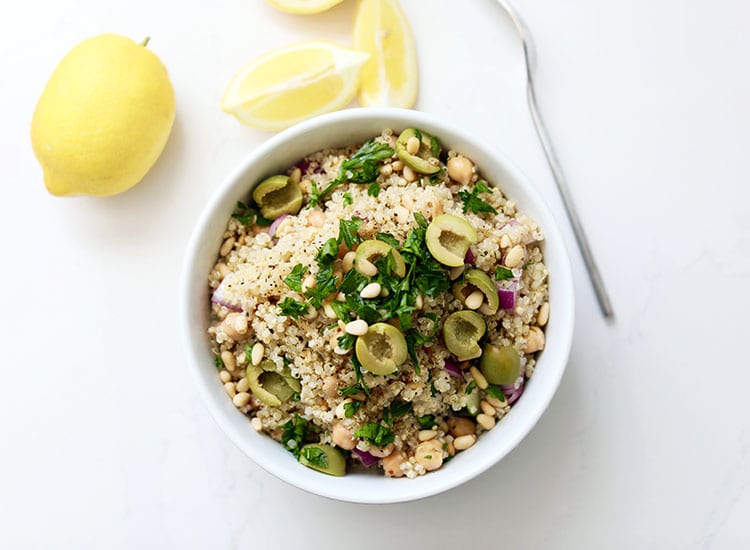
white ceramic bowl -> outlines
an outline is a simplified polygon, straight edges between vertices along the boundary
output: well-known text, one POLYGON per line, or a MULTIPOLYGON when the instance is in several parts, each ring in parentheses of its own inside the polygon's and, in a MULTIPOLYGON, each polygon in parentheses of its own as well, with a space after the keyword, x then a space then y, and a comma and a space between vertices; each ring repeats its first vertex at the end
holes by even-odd
POLYGON ((189 359, 188 364, 200 392, 213 417, 234 443, 262 468, 290 484, 312 493, 339 500, 364 503, 391 503, 418 499, 446 491, 478 475, 499 461, 521 441, 537 422, 555 393, 567 363, 574 325, 574 292, 570 264, 560 232, 544 200, 524 176, 487 141, 479 141, 473 132, 446 124, 434 116, 410 110, 368 108, 347 110, 309 120, 274 136, 247 156, 223 182, 201 214, 189 244, 184 264, 181 288, 181 316, 189 359), (299 464, 280 444, 252 429, 246 416, 239 412, 227 396, 217 375, 207 333, 209 314, 208 274, 215 261, 226 224, 238 200, 246 200, 253 185, 268 175, 284 171, 304 156, 321 149, 365 141, 387 127, 399 131, 407 127, 416 127, 437 136, 443 146, 465 154, 476 163, 484 177, 517 202, 519 209, 537 221, 545 235, 544 254, 549 273, 551 315, 546 331, 546 348, 541 354, 533 376, 528 382, 523 396, 495 428, 481 436, 472 448, 459 454, 441 469, 415 479, 389 479, 380 475, 352 474, 339 478, 320 474, 299 464))

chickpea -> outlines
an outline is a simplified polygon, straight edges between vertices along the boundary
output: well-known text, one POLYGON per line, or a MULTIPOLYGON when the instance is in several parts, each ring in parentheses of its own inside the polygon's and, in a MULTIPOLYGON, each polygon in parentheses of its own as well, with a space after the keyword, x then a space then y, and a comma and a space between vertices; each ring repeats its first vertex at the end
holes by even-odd
POLYGON ((370 447, 368 451, 370 454, 378 458, 384 458, 389 456, 393 453, 395 446, 391 443, 386 446, 381 448, 373 446, 370 447))
POLYGON ((434 439, 419 444, 415 453, 415 459, 417 463, 422 465, 428 471, 436 470, 442 466, 443 460, 443 456, 442 445, 440 441, 434 439))
POLYGON ((475 430, 475 425, 473 421, 468 418, 462 417, 452 417, 447 422, 451 435, 458 437, 469 434, 474 434, 475 430))
POLYGON ((455 181, 464 185, 470 184, 473 174, 473 164, 467 157, 460 156, 450 158, 447 162, 447 171, 450 178, 455 181))
POLYGON ((332 439, 335 444, 342 449, 349 450, 353 449, 356 445, 356 441, 352 436, 351 431, 340 422, 337 422, 332 429, 332 439))
POLYGON ((404 472, 400 467, 401 464, 407 461, 407 457, 400 451, 396 451, 381 460, 381 464, 387 477, 399 478, 404 476, 404 472))
POLYGON ((237 312, 233 312, 228 314, 222 322, 221 327, 224 333, 230 338, 235 341, 241 341, 245 340, 250 336, 247 316, 243 313, 237 312))
POLYGON ((545 345, 545 336, 543 331, 538 327, 534 326, 530 328, 529 333, 527 337, 527 341, 524 350, 527 354, 536 352, 544 349, 545 345))
POLYGON ((323 379, 322 390, 325 395, 330 398, 335 397, 337 393, 338 383, 336 377, 332 376, 328 376, 323 379))
POLYGON ((313 209, 308 213, 307 220, 309 225, 320 228, 325 224, 325 215, 322 211, 317 209, 313 209))

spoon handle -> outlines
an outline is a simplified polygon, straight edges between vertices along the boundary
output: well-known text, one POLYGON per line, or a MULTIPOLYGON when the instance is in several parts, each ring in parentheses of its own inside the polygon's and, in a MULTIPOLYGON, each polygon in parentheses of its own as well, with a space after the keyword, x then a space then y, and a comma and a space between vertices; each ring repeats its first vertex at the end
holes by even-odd
POLYGON ((609 319, 614 317, 614 312, 600 272, 597 266, 582 224, 575 208, 570 190, 567 184, 547 130, 542 119, 537 103, 533 80, 533 71, 535 59, 535 52, 530 33, 518 14, 507 0, 496 0, 512 20, 518 32, 523 46, 526 69, 527 87, 527 99, 531 117, 568 217, 601 310, 604 316, 609 319))

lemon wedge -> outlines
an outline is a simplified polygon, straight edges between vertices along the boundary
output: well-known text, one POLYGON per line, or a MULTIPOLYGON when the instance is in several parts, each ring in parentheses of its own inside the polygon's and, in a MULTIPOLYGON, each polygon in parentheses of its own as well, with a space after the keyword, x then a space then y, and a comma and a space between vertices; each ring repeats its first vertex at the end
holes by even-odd
POLYGON ((359 97, 360 103, 365 106, 387 106, 407 108, 412 107, 416 99, 418 84, 418 74, 416 50, 411 29, 398 0, 361 0, 355 16, 354 39, 354 47, 371 54, 371 58, 364 66, 361 77, 362 82, 359 97))
POLYGON ((325 11, 342 2, 344 0, 268 0, 268 2, 278 9, 288 13, 299 14, 313 14, 325 11))
POLYGON ((346 48, 325 40, 300 43, 268 52, 245 66, 231 81, 222 100, 222 109, 247 125, 266 130, 280 130, 308 118, 344 107, 353 99, 359 86, 361 69, 370 56, 368 53, 346 48))

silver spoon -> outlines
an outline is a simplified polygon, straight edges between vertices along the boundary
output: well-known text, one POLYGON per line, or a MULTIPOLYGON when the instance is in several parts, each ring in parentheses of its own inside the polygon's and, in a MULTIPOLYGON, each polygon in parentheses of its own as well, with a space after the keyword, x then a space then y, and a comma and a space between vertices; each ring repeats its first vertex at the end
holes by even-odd
POLYGON ((522 42, 526 68, 527 90, 527 99, 531 117, 562 200, 592 284, 596 294, 601 311, 606 318, 613 318, 614 312, 600 273, 594 259, 589 243, 574 205, 573 200, 555 153, 547 130, 541 117, 536 100, 533 82, 533 74, 535 55, 533 43, 530 32, 514 8, 505 0, 495 0, 504 9, 512 20, 522 42))

